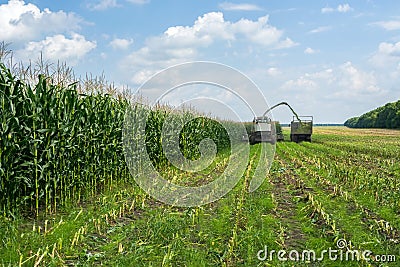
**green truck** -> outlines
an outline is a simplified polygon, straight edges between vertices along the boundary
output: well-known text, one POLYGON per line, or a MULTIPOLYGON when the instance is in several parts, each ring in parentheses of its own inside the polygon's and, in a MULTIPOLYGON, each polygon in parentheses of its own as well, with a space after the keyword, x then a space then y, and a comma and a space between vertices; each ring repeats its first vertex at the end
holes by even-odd
POLYGON ((290 136, 290 140, 293 142, 297 142, 306 141, 311 142, 311 138, 313 125, 313 116, 303 116, 297 117, 293 116, 293 119, 290 125, 291 131, 290 136))

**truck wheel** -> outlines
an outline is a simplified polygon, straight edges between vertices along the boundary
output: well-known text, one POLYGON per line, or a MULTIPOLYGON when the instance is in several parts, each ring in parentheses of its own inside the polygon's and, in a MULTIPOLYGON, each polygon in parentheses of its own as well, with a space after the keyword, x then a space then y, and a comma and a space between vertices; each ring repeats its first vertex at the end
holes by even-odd
POLYGON ((250 145, 254 145, 255 144, 255 140, 253 139, 255 139, 253 135, 251 135, 249 139, 249 141, 250 145))

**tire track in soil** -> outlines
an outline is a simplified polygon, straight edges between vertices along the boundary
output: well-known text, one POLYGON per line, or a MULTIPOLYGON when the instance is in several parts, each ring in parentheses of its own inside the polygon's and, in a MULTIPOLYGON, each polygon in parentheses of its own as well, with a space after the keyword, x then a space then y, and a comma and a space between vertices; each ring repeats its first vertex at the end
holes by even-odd
POLYGON ((282 245, 286 249, 293 249, 300 250, 305 249, 306 238, 306 234, 302 231, 302 227, 296 215, 297 213, 297 205, 294 198, 305 198, 306 196, 305 191, 310 190, 310 188, 306 188, 303 184, 299 184, 293 177, 294 173, 291 172, 291 170, 286 168, 287 165, 279 158, 275 160, 279 163, 280 171, 275 174, 277 175, 270 175, 270 182, 273 186, 272 193, 276 203, 276 207, 274 216, 278 218, 282 224, 284 230, 283 235, 284 240, 282 245))

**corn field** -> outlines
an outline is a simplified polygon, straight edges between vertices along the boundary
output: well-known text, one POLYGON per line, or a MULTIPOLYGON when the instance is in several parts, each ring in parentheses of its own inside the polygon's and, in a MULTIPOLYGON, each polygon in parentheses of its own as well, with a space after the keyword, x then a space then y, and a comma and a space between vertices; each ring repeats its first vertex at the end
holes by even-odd
MULTIPOLYGON (((215 141, 218 151, 229 149, 230 141, 225 129, 218 121, 209 118, 200 117, 191 110, 174 112, 166 107, 157 107, 152 109, 120 95, 91 92, 87 93, 78 91, 78 83, 73 83, 67 86, 52 83, 51 79, 44 75, 39 75, 37 84, 34 86, 17 79, 2 63, 0 73, 0 116, 1 120, 0 135, 0 207, 4 216, 11 216, 17 211, 38 216, 40 211, 47 213, 56 212, 58 206, 73 201, 80 201, 87 197, 92 196, 116 182, 129 182, 131 178, 125 163, 121 138, 125 111, 131 104, 138 116, 144 112, 149 112, 146 127, 146 149, 153 163, 158 168, 169 164, 163 152, 160 135, 165 117, 188 121, 180 133, 179 147, 186 158, 193 159, 199 156, 198 143, 206 137, 215 141)), ((226 126, 236 128, 235 123, 224 122, 226 126)))
POLYGON ((5 67, 1 65, 1 92, 0 96, 1 110, 1 156, 0 168, 1 172, 0 199, 2 212, 6 214, 17 207, 21 207, 37 214, 41 208, 47 212, 55 211, 58 204, 62 204, 67 200, 80 199, 83 194, 93 194, 103 187, 109 185, 115 180, 128 178, 125 168, 123 159, 119 155, 122 148, 119 140, 123 119, 124 110, 129 103, 123 99, 116 99, 109 95, 89 95, 79 94, 76 88, 76 84, 72 84, 66 88, 54 85, 44 76, 40 75, 37 85, 33 88, 22 81, 15 79, 5 67))
MULTIPOLYGON (((399 216, 400 164, 398 157, 400 150, 400 134, 399 130, 351 129, 343 127, 314 127, 313 143, 277 142, 274 161, 265 180, 255 192, 248 193, 257 166, 267 163, 260 157, 262 144, 251 145, 247 166, 240 180, 232 190, 217 201, 196 207, 176 207, 158 202, 137 185, 133 175, 141 175, 140 164, 136 172, 128 169, 125 154, 124 138, 127 132, 133 132, 127 140, 133 144, 144 141, 143 151, 133 150, 138 153, 147 153, 152 165, 171 182, 188 186, 198 186, 212 182, 228 168, 227 160, 236 150, 249 145, 244 142, 238 142, 247 131, 251 132, 251 123, 240 124, 204 116, 189 108, 175 109, 160 104, 150 108, 139 100, 105 90, 97 90, 98 80, 88 81, 84 87, 79 83, 66 84, 55 81, 50 75, 38 75, 34 82, 16 78, 4 65, 0 65, 0 266, 220 266, 323 266, 398 266, 400 251, 400 223, 399 216), (367 258, 348 261, 333 261, 328 258, 313 260, 292 260, 283 263, 279 259, 267 257, 266 248, 270 251, 315 250, 317 257, 331 248, 344 253, 355 250, 372 252, 367 258), (170 162, 165 144, 174 143, 178 133, 178 150, 186 159, 198 160, 203 154, 201 143, 208 139, 213 141, 217 155, 209 167, 198 172, 183 171, 170 162), (176 127, 175 135, 163 135, 166 127, 176 127), (133 120, 126 120, 128 114, 133 120)), ((289 139, 289 129, 283 128, 284 138, 289 139)))

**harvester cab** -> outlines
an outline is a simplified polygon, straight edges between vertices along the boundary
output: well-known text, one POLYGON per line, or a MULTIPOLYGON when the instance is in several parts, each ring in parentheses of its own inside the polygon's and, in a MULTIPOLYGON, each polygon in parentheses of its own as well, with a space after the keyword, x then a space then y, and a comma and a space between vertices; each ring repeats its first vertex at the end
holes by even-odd
POLYGON ((253 120, 253 125, 251 134, 249 136, 249 141, 251 145, 262 142, 267 142, 273 144, 277 143, 276 142, 276 138, 275 129, 272 124, 273 123, 271 119, 267 116, 263 116, 259 117, 255 117, 253 120))

